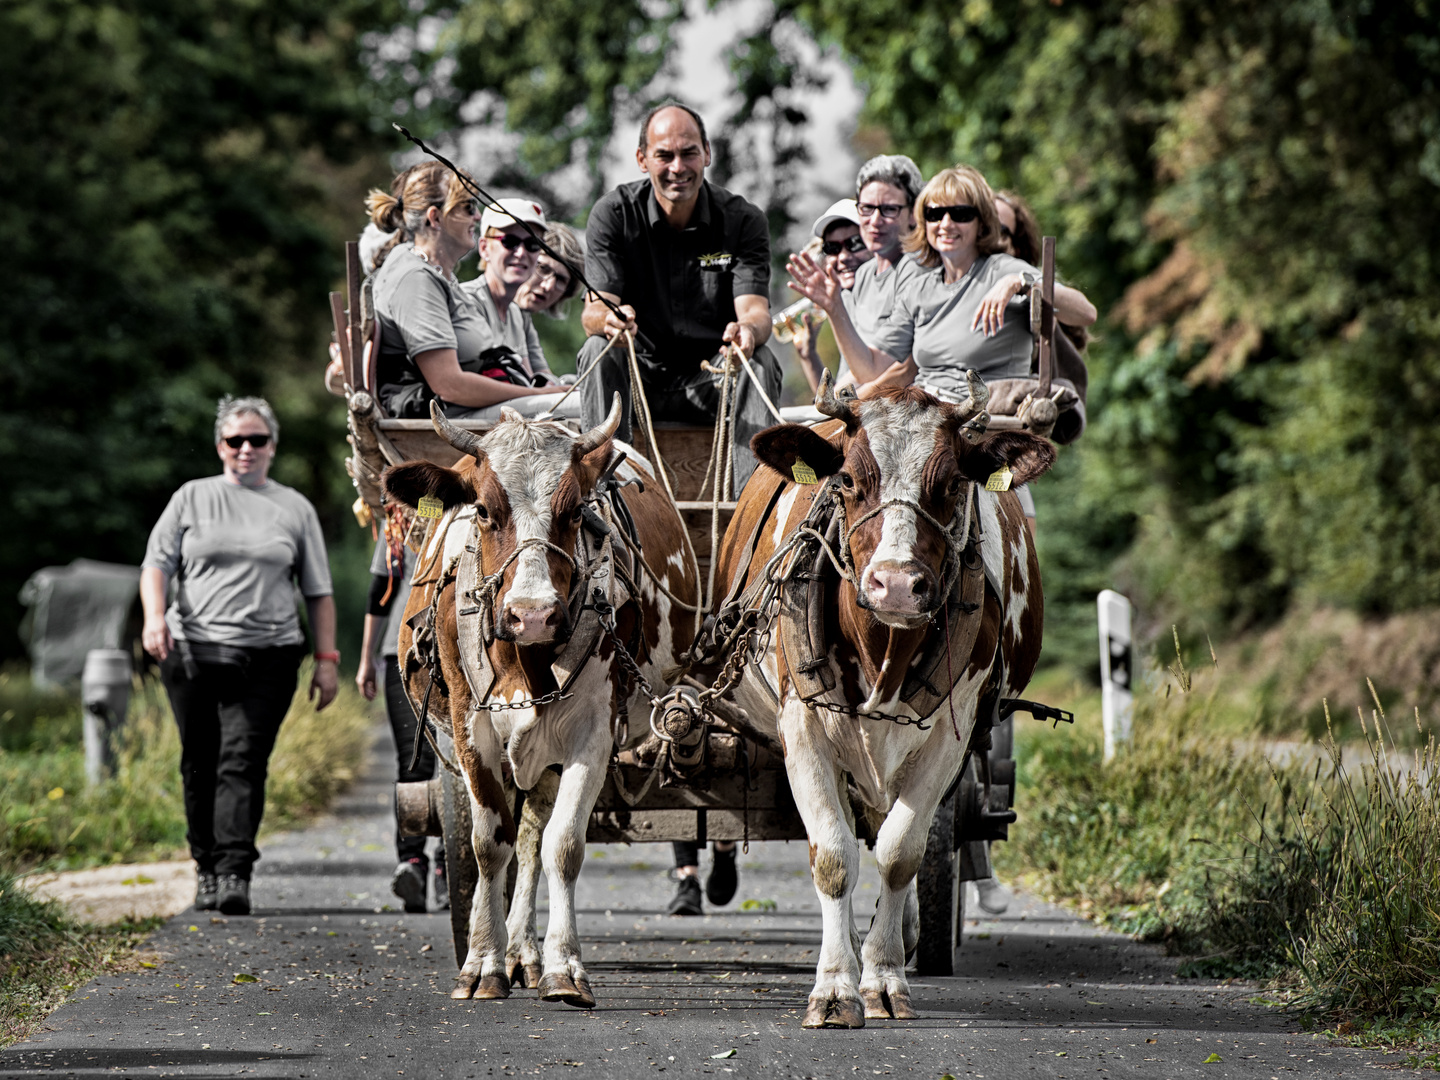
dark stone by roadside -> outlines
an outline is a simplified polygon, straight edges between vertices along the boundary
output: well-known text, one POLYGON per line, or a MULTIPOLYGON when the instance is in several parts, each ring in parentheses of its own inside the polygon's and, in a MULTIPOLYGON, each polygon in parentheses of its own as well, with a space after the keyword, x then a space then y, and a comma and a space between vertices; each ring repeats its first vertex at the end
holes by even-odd
MULTIPOLYGON (((308 1077, 576 1075, 627 1078, 646 1073, 819 1077, 899 1075, 993 1078, 1350 1076, 1386 1059, 1376 1052, 1339 1048, 1295 1031, 1293 1019, 1253 1002, 1255 987, 1176 979, 1175 964, 1155 949, 1100 931, 1069 913, 1022 896, 1002 918, 969 924, 962 977, 911 979, 920 1021, 871 1021, 864 1030, 811 1032, 799 1028, 819 940, 819 921, 803 843, 754 845, 740 860, 741 891, 722 914, 684 920, 659 915, 669 897, 668 846, 590 846, 577 897, 585 956, 600 1005, 590 1012, 542 1003, 527 989, 502 1002, 451 1002, 447 994, 454 968, 447 914, 404 915, 387 888, 393 853, 385 754, 368 775, 322 823, 269 841, 254 884, 256 914, 248 919, 181 913, 150 939, 158 966, 93 981, 53 1015, 35 1039, 0 1052, 0 1077, 128 1075, 308 1077)), ((862 934, 878 887, 868 859, 855 904, 862 934)))

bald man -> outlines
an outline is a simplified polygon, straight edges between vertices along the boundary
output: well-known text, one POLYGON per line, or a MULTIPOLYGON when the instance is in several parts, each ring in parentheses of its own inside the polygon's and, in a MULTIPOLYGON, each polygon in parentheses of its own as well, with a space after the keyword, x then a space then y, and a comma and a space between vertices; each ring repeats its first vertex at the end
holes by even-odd
MULTIPOLYGON (((699 367, 729 342, 750 359, 772 402, 778 399, 781 377, 778 363, 765 345, 771 330, 769 295, 771 265, 768 223, 759 207, 703 179, 712 156, 702 117, 687 106, 672 102, 653 109, 643 120, 635 159, 645 177, 609 192, 594 205, 586 229, 586 272, 591 287, 622 310, 620 317, 594 296, 587 299, 581 322, 590 337, 578 356, 577 370, 584 373, 617 331, 638 329, 650 345, 636 344, 641 379, 653 417, 708 426, 716 421, 720 398, 718 378, 699 367)), ((598 424, 607 415, 614 391, 621 391, 624 411, 618 438, 629 440, 632 419, 628 353, 621 344, 610 350, 581 387, 583 423, 598 424)), ((742 374, 737 384, 734 477, 737 494, 755 466, 748 439, 775 422, 749 378, 742 374)))

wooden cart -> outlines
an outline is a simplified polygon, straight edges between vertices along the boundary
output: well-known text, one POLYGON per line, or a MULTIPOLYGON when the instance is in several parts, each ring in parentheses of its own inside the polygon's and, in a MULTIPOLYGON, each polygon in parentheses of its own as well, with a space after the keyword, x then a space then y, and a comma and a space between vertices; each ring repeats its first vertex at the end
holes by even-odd
MULTIPOLYGON (((747 743, 732 772, 707 774, 702 785, 647 783, 652 769, 622 753, 597 800, 586 837, 590 843, 622 842, 807 840, 778 748, 747 743)), ((953 975, 964 922, 963 881, 989 875, 988 867, 975 865, 967 855, 968 841, 1005 840, 1007 825, 1013 820, 1014 762, 1001 762, 992 776, 989 808, 983 807, 984 791, 973 762, 936 814, 918 881, 921 929, 915 959, 919 974, 953 975)), ((363 501, 379 508, 377 463, 425 459, 449 468, 461 455, 425 421, 380 417, 373 398, 376 332, 361 274, 357 245, 347 244, 348 297, 330 294, 343 365, 353 456, 347 463, 363 501)), ((401 785, 401 825, 416 835, 443 836, 457 964, 467 956, 470 909, 477 876, 467 794, 460 779, 444 770, 427 784, 401 785)), ((678 507, 689 529, 704 574, 710 555, 711 503, 700 495, 712 443, 713 429, 660 423, 656 428, 657 449, 673 476, 678 507)), ((851 800, 857 837, 872 846, 875 840, 857 798, 851 800)), ((488 426, 474 421, 456 421, 461 429, 479 431, 488 426)), ((727 524, 735 503, 721 504, 721 526, 727 524)), ((819 414, 803 409, 787 410, 796 420, 819 414)))

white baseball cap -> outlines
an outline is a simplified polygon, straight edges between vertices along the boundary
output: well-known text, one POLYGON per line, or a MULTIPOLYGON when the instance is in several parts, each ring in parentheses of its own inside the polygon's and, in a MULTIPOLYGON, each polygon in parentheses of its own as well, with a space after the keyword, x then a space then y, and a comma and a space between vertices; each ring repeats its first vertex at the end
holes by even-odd
POLYGON ((529 199, 519 198, 501 198, 494 205, 485 207, 481 221, 482 235, 492 229, 500 230, 520 222, 527 222, 538 226, 543 230, 547 224, 543 207, 539 203, 529 199))
POLYGON ((812 232, 814 236, 822 239, 826 230, 835 223, 842 222, 853 224, 858 226, 862 224, 858 213, 856 200, 851 197, 834 202, 824 214, 815 221, 812 232))

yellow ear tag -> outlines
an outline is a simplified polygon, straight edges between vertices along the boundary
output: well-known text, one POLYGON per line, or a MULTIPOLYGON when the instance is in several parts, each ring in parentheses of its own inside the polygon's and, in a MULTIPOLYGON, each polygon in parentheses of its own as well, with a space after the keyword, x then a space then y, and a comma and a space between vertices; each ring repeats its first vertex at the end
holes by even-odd
POLYGON ((425 495, 419 499, 416 509, 417 515, 422 518, 437 519, 442 516, 444 508, 443 501, 432 495, 425 495))
POLYGON ((796 483, 807 484, 818 484, 818 476, 810 466, 802 459, 797 457, 792 465, 792 474, 796 483))
POLYGON ((986 490, 992 492, 1002 492, 1010 490, 1013 474, 1007 464, 989 477, 986 484, 986 490))

